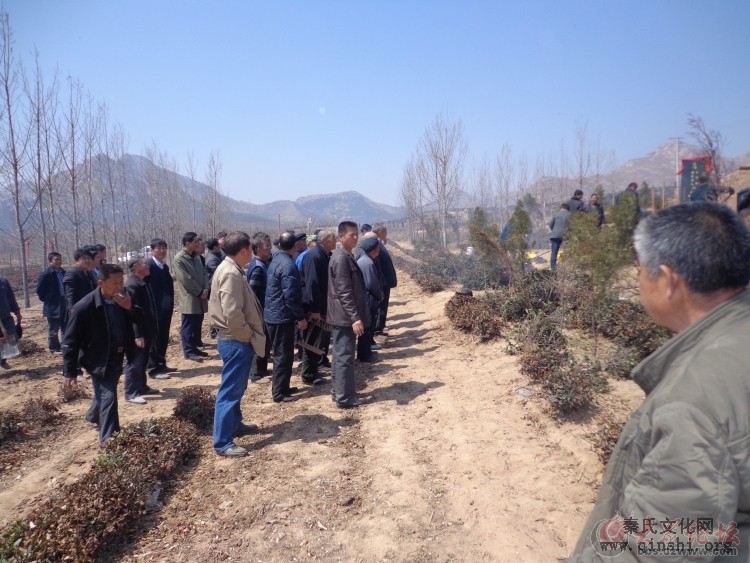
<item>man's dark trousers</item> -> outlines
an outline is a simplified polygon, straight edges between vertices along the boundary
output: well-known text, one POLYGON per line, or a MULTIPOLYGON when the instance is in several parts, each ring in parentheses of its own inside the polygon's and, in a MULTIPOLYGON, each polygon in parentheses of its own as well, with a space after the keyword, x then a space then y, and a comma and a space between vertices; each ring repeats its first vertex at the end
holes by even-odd
POLYGON ((192 355, 200 355, 198 347, 201 341, 201 331, 204 315, 202 314, 182 314, 181 329, 181 340, 185 357, 192 355))
POLYGON ((275 401, 279 401, 285 396, 290 395, 290 383, 294 358, 294 350, 295 322, 276 324, 267 323, 268 333, 272 341, 273 357, 273 367, 272 396, 275 401))
POLYGON ((125 375, 124 380, 124 393, 126 399, 131 399, 144 393, 148 388, 146 376, 146 365, 148 358, 148 351, 151 345, 150 341, 146 340, 144 348, 134 347, 128 358, 124 371, 125 375))
POLYGON ((391 288, 383 287, 383 298, 379 305, 377 317, 377 321, 374 328, 374 333, 382 333, 385 328, 387 315, 389 306, 389 301, 391 288))
POLYGON ((100 443, 104 443, 113 433, 120 431, 117 397, 117 387, 120 375, 110 375, 105 377, 92 376, 91 380, 94 391, 94 397, 91 405, 85 417, 86 421, 99 425, 100 443))
MULTIPOLYGON (((320 377, 318 370, 322 356, 303 347, 302 351, 303 357, 300 365, 301 373, 301 377, 305 383, 311 383, 320 377)), ((306 331, 304 331, 303 336, 309 343, 314 344, 319 337, 321 338, 320 345, 321 349, 324 349, 327 333, 319 326, 314 323, 309 323, 306 331)))
POLYGON ((158 314, 156 335, 150 349, 148 368, 150 372, 166 365, 166 352, 168 347, 171 322, 173 312, 171 311, 160 311, 158 314))
POLYGON ((48 348, 50 351, 59 352, 61 351, 61 344, 59 338, 58 333, 64 333, 66 325, 65 318, 48 318, 48 348))
POLYGON ((332 362, 332 398, 339 405, 346 406, 356 400, 356 392, 354 362, 354 357, 356 342, 356 335, 351 327, 344 327, 334 326, 332 332, 333 357, 332 362))

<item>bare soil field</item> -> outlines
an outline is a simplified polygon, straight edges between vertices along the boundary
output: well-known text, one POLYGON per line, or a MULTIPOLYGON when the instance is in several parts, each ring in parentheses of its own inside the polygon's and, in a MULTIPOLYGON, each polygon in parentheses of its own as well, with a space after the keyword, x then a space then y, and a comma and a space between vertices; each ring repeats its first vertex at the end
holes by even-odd
MULTIPOLYGON (((454 291, 425 295, 404 273, 392 294, 388 336, 375 364, 357 364, 357 386, 369 404, 355 411, 334 409, 328 386, 305 387, 295 371, 292 384, 300 387, 299 400, 285 405, 272 402, 268 384, 250 384, 242 405, 245 420, 260 425, 260 433, 237 440, 251 451, 244 459, 226 459, 213 454, 210 436, 201 436, 201 456, 164 485, 158 502, 138 528, 126 532, 125 546, 107 557, 117 561, 236 561, 259 562, 306 561, 467 561, 555 562, 570 554, 595 498, 603 468, 586 436, 593 430, 597 409, 615 410, 624 417, 643 400, 641 391, 631 382, 613 380, 611 393, 599 397, 600 406, 569 421, 551 418, 539 391, 519 373, 516 358, 505 353, 503 341, 486 344, 454 330, 444 315, 444 305, 454 291)), ((83 420, 87 399, 61 405, 63 421, 45 432, 30 433, 17 443, 0 447, 0 524, 4 528, 25 515, 56 488, 85 474, 98 451, 97 432, 83 420)), ((30 397, 56 398, 62 379, 59 358, 46 353, 46 325, 38 305, 24 312, 26 355, 10 360, 12 370, 0 372, 0 410, 17 409, 30 397)), ((128 404, 120 395, 121 424, 171 414, 180 391, 189 386, 217 387, 222 363, 213 347, 211 358, 199 365, 181 359, 175 316, 168 363, 182 370, 170 379, 152 383, 163 391, 143 405, 128 404)))

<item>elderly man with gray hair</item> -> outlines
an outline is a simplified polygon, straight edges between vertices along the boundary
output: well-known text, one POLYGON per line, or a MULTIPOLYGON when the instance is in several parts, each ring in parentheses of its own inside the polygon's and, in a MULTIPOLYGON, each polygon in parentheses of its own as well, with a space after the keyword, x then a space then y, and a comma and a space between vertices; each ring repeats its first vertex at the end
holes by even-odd
POLYGON ((634 243, 638 259, 640 294, 644 307, 655 323, 677 333, 633 370, 632 379, 644 389, 647 398, 625 425, 606 469, 597 502, 569 561, 749 561, 750 553, 750 347, 746 344, 750 329, 750 293, 746 290, 750 277, 750 232, 736 212, 716 203, 703 202, 668 207, 642 220, 635 230, 634 243))

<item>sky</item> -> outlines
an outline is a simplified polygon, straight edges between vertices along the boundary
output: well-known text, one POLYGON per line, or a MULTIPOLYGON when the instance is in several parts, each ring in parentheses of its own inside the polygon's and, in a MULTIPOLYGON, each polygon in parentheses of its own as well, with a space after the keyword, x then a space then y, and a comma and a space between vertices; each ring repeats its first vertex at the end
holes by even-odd
POLYGON ((127 153, 141 154, 154 143, 173 158, 185 174, 189 152, 195 155, 201 180, 211 151, 218 151, 222 164, 221 189, 232 198, 258 203, 354 189, 380 203, 396 205, 403 169, 428 125, 442 112, 462 124, 468 148, 467 175, 481 158, 494 158, 504 144, 531 160, 573 150, 578 127, 585 126, 589 142, 614 153, 616 165, 646 154, 676 136, 686 137, 689 112, 724 135, 726 157, 750 152, 750 45, 747 34, 750 6, 747 0, 444 1, 440 0, 255 1, 251 0, 2 0, 13 30, 17 55, 31 68, 36 48, 45 76, 74 77, 96 101, 107 103, 111 120, 120 122, 128 137, 127 153))

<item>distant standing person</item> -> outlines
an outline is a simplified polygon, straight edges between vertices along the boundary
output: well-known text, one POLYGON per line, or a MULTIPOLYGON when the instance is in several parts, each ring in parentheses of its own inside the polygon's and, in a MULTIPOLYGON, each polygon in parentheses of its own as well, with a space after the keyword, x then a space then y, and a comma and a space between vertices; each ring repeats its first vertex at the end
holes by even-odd
POLYGON ((631 182, 625 190, 616 195, 615 200, 615 205, 622 205, 620 204, 628 203, 634 207, 634 212, 638 220, 646 215, 640 208, 638 189, 638 184, 635 182, 631 182))
POLYGON ((48 350, 54 354, 61 354, 61 346, 59 334, 64 334, 67 309, 63 282, 66 271, 62 268, 62 258, 60 253, 52 252, 48 254, 48 267, 40 274, 37 284, 36 293, 43 305, 43 315, 48 321, 48 350))
POLYGON ((74 251, 74 256, 75 266, 71 267, 64 275, 63 282, 65 292, 66 306, 66 310, 68 315, 76 303, 96 288, 95 280, 91 274, 94 264, 93 258, 87 249, 82 248, 74 251))
POLYGON ((205 258, 205 266, 209 276, 209 283, 216 269, 223 259, 224 259, 225 255, 217 239, 215 238, 210 238, 206 244, 208 252, 205 258))
POLYGON ((243 232, 233 232, 227 235, 224 249, 227 257, 219 264, 214 274, 209 302, 209 317, 211 326, 217 330, 217 347, 223 362, 221 381, 216 398, 213 433, 214 447, 217 454, 229 457, 244 457, 248 451, 234 443, 234 438, 257 431, 257 425, 243 423, 240 404, 247 387, 255 353, 262 354, 265 349, 265 333, 260 305, 246 281, 243 265, 250 261, 252 254, 250 236, 243 232))
POLYGON ((357 396, 355 383, 354 359, 356 344, 356 338, 364 335, 365 329, 371 321, 366 302, 366 294, 364 277, 356 262, 352 253, 358 243, 358 231, 356 222, 344 221, 338 225, 338 233, 341 246, 334 250, 329 263, 328 288, 327 321, 332 327, 333 360, 332 365, 332 397, 338 408, 347 409, 361 406, 363 402, 357 396))
POLYGON ((705 201, 714 202, 718 200, 718 192, 715 187, 710 184, 707 176, 704 175, 699 177, 698 184, 689 192, 689 201, 694 202, 705 201))
POLYGON ((599 198, 597 194, 593 194, 590 199, 590 202, 588 207, 588 211, 592 213, 596 213, 597 221, 597 225, 600 229, 605 222, 605 214, 604 209, 602 205, 599 201, 599 198))
POLYGON ((182 239, 183 248, 175 257, 173 263, 179 300, 179 307, 182 315, 181 332, 181 340, 185 359, 199 362, 209 354, 198 348, 201 344, 201 333, 204 316, 208 309, 209 290, 208 279, 208 274, 204 266, 203 257, 198 252, 201 240, 195 232, 186 232, 182 239))
POLYGON ((568 203, 564 203, 560 205, 560 210, 554 214, 549 224, 551 231, 550 237, 551 249, 550 265, 552 269, 556 269, 557 265, 557 259, 560 248, 568 232, 570 221, 570 213, 568 203))
POLYGON ((133 304, 130 295, 123 291, 123 269, 118 265, 104 263, 100 266, 97 282, 98 288, 87 295, 72 309, 64 337, 63 344, 65 387, 76 386, 79 365, 84 367, 91 375, 94 397, 85 419, 99 427, 100 443, 104 443, 112 434, 120 430, 117 399, 117 385, 123 370, 123 361, 126 349, 143 345, 143 340, 136 341, 132 327, 133 323, 141 321, 141 309, 133 304))
POLYGON ((568 201, 569 211, 573 212, 576 211, 584 211, 585 207, 583 201, 583 191, 577 188, 574 192, 573 197, 568 201))
POLYGON ((376 265, 379 267, 382 274, 384 283, 383 288, 383 297, 379 306, 377 319, 373 319, 375 326, 374 330, 376 334, 387 335, 386 325, 391 289, 397 288, 397 274, 390 254, 386 248, 388 237, 388 231, 386 226, 381 224, 376 224, 371 231, 376 233, 379 243, 379 253, 376 260, 376 265))
POLYGON ((365 238, 360 246, 364 253, 356 262, 362 272, 366 291, 366 301, 371 321, 365 328, 364 334, 357 339, 357 359, 364 362, 371 361, 373 350, 376 344, 374 339, 375 329, 375 320, 378 315, 379 308, 383 298, 383 289, 384 285, 380 268, 376 263, 380 252, 380 245, 377 238, 365 238))
POLYGON ((156 303, 156 332, 153 343, 150 347, 148 365, 148 374, 155 379, 170 379, 169 373, 179 371, 166 365, 166 356, 169 340, 169 336, 174 308, 174 281, 166 261, 168 247, 166 241, 160 238, 155 238, 150 242, 151 256, 148 260, 149 274, 144 280, 148 285, 156 303))

